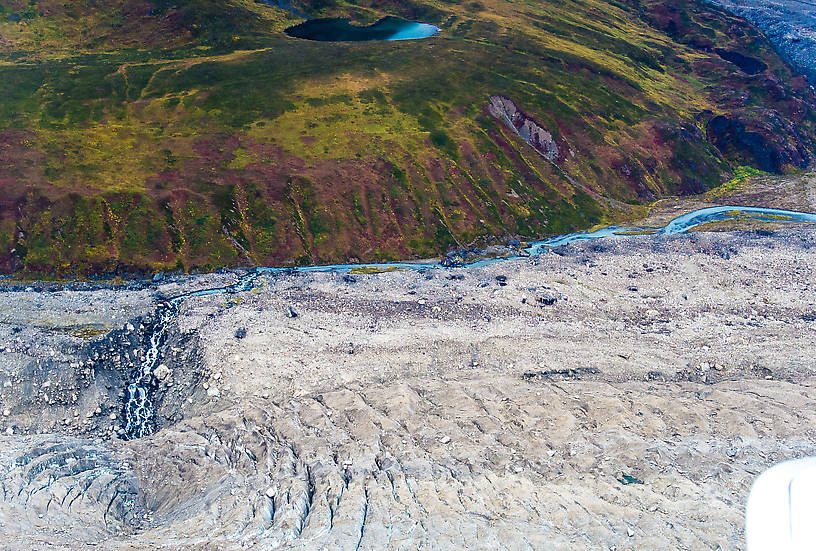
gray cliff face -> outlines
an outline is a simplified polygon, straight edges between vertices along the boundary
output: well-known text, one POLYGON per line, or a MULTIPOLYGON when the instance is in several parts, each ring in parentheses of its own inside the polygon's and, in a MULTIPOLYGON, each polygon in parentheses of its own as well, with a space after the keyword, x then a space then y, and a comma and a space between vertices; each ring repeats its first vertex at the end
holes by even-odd
POLYGON ((488 111, 495 117, 503 122, 517 133, 527 143, 533 147, 544 157, 549 161, 555 161, 560 155, 559 149, 551 133, 542 127, 533 119, 520 110, 512 100, 503 96, 491 96, 488 111))
POLYGON ((812 82, 816 82, 816 2, 801 0, 714 0, 714 4, 718 5, 746 19, 765 33, 782 56, 796 68, 807 76, 812 82))

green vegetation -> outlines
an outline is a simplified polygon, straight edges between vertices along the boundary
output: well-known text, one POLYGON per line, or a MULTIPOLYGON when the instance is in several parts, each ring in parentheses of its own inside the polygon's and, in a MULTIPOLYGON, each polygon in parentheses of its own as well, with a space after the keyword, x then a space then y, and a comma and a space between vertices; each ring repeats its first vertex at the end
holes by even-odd
POLYGON ((737 186, 746 173, 744 150, 717 151, 706 138, 706 121, 717 114, 751 122, 762 116, 787 122, 771 131, 780 147, 816 139, 811 92, 771 50, 765 38, 743 22, 697 1, 521 0, 377 2, 301 1, 294 6, 316 16, 345 16, 365 25, 387 14, 434 23, 443 29, 439 37, 419 41, 366 43, 319 43, 287 38, 281 30, 301 19, 291 13, 254 0, 49 2, 5 0, 0 3, 0 271, 57 275, 203 269, 242 264, 286 265, 351 260, 368 261, 428 257, 493 235, 535 238, 614 222, 627 208, 666 194, 700 193, 735 175, 724 187, 737 186), (551 164, 486 110, 490 95, 506 95, 555 137, 561 155, 551 164), (761 58, 778 81, 742 74, 710 51, 713 44, 761 58), (741 104, 731 98, 748 90, 741 104))
POLYGON ((401 270, 403 268, 393 267, 362 266, 356 267, 350 270, 349 274, 360 275, 369 275, 392 272, 401 270))
POLYGON ((755 168, 748 166, 737 166, 733 172, 733 177, 718 187, 706 193, 706 199, 712 199, 737 191, 744 182, 750 178, 760 176, 767 176, 767 173, 755 168))
POLYGON ((93 339, 101 335, 108 334, 111 330, 111 328, 103 325, 84 325, 73 328, 69 331, 71 335, 86 340, 93 339))

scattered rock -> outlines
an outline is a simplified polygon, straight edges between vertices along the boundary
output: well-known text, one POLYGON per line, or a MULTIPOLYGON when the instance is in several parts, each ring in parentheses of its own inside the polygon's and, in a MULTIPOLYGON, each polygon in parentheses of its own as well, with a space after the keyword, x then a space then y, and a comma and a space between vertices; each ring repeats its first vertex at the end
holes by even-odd
POLYGON ((490 113, 514 131, 526 142, 534 148, 545 158, 549 161, 555 161, 559 156, 559 149, 551 133, 545 129, 535 120, 519 109, 513 101, 503 96, 491 96, 488 108, 490 113))
POLYGON ((766 379, 772 379, 773 375, 772 371, 766 367, 762 366, 754 366, 753 371, 759 376, 766 379))
POLYGON ((165 364, 161 364, 154 370, 153 374, 159 381, 163 381, 171 375, 171 371, 165 364))
POLYGON ((556 369, 534 372, 523 373, 522 378, 526 380, 536 380, 557 378, 572 379, 580 379, 581 375, 594 374, 599 374, 601 373, 599 369, 592 367, 586 368, 578 368, 556 369))
MULTIPOLYGON (((198 503, 202 521, 233 531, 232 519, 255 519, 249 527, 266 526, 264 541, 290 536, 293 523, 325 522, 324 491, 332 505, 346 484, 335 526, 344 538, 347 510, 361 523, 360 507, 367 507, 366 539, 398 525, 385 520, 411 514, 436 530, 435 518, 469 528, 472 511, 458 507, 455 491, 484 496, 486 514, 498 515, 504 502, 558 516, 560 504, 529 492, 540 479, 556 480, 562 495, 599 514, 591 547, 638 547, 624 535, 672 539, 678 533, 662 520, 672 518, 677 526, 698 513, 687 504, 704 499, 706 491, 729 497, 744 489, 744 469, 755 471, 784 454, 787 441, 807 442, 811 398, 805 386, 756 380, 745 366, 761 357, 779 378, 788 377, 788 365, 806 340, 798 316, 813 309, 805 303, 788 310, 759 306, 762 296, 778 300, 794 280, 809 284, 810 263, 794 264, 802 273, 766 270, 756 284, 756 308, 791 322, 757 329, 758 342, 738 342, 726 359, 740 385, 700 386, 702 360, 707 358, 709 379, 720 380, 722 352, 672 336, 640 340, 636 332, 649 329, 639 313, 680 297, 683 290, 702 304, 711 294, 705 277, 699 289, 649 259, 656 270, 644 301, 621 292, 630 264, 599 265, 585 276, 579 253, 572 258, 546 258, 537 270, 531 261, 512 264, 513 293, 498 287, 497 266, 466 272, 464 285, 443 280, 452 272, 435 269, 423 274, 397 274, 387 283, 363 276, 364 294, 339 282, 342 275, 303 276, 300 282, 269 280, 271 290, 246 297, 233 311, 224 312, 220 300, 200 301, 182 311, 198 325, 203 358, 191 357, 173 327, 152 372, 156 379, 176 384, 169 393, 165 383, 152 385, 158 434, 128 451, 146 496, 184 497, 183 507, 198 503), (394 500, 388 474, 403 469, 397 492, 410 484, 436 504, 430 516, 394 500), (689 417, 701 422, 707 443, 692 454, 679 454, 676 434, 687 434, 689 417), (792 403, 766 408, 744 392, 784 386, 792 403), (544 286, 572 269, 604 293, 585 293, 567 282, 544 286), (445 476, 414 487, 416 457, 445 476), (770 437, 745 442, 731 429, 753 423, 770 437), (779 331, 792 346, 776 355, 762 354, 763 336, 776 343, 779 331), (307 318, 288 324, 278 316, 289 303, 308 309, 307 318), (536 297, 545 292, 560 301, 559 309, 540 310, 536 297), (253 339, 234 343, 235 323, 253 327, 253 339), (511 478, 518 488, 482 483, 481 474, 511 478), (685 364, 692 385, 664 384, 685 364), (450 472, 456 475, 471 465, 478 476, 447 477, 452 459, 466 463, 450 472), (496 344, 481 344, 495 333, 507 336, 496 344), (649 295, 664 284, 670 292, 655 299, 649 295), (609 373, 577 368, 608 364, 609 373), (484 300, 494 289, 500 294, 496 305, 484 300), (730 466, 736 474, 738 462, 741 476, 718 476, 730 466), (276 331, 274 326, 300 326, 301 331, 276 331), (222 506, 237 508, 234 515, 221 516, 222 506), (440 276, 428 283, 423 278, 431 272, 440 276), (386 476, 365 474, 376 467, 386 476), (229 479, 221 479, 227 460, 229 479), (421 297, 429 308, 414 306, 421 297), (427 316, 440 306, 443 315, 427 316), (729 415, 713 415, 728 406, 729 415), (611 277, 598 279, 606 268, 611 277)), ((20 447, 20 454, 79 436, 79 446, 103 458, 90 442, 122 436, 122 379, 110 376, 117 368, 127 378, 138 367, 152 323, 146 320, 147 330, 115 331, 118 340, 90 349, 106 362, 70 357, 57 341, 37 342, 29 356, 43 361, 28 371, 2 371, 0 382, 14 381, 15 392, 2 389, 0 412, 9 407, 15 416, 0 419, 0 435, 14 422, 14 438, 3 438, 5 446, 20 447), (38 400, 46 391, 63 403, 52 408, 38 400), (33 389, 30 415, 20 399, 33 389), (96 376, 78 379, 86 368, 96 368, 96 376), (48 422, 34 426, 26 419, 40 416, 48 422), (91 392, 82 390, 93 379, 91 392)), ((716 548, 716 542, 740 537, 740 503, 722 503, 724 521, 701 527, 693 548, 716 548)), ((711 342, 723 331, 739 332, 740 298, 724 294, 724 304, 712 303, 711 342)), ((567 516, 551 534, 567 549, 586 534, 586 522, 567 516)), ((173 524, 174 503, 148 522, 167 533, 183 529, 198 537, 199 523, 173 524)), ((78 526, 64 537, 80 534, 91 505, 81 496, 70 520, 78 526)), ((505 531, 535 531, 541 519, 526 515, 505 531)), ((41 505, 64 486, 57 483, 31 495, 41 505)), ((696 319, 699 308, 679 302, 674 317, 696 319)), ((129 476, 114 440, 112 472, 129 476)), ((55 499, 44 516, 53 527, 63 519, 55 499)), ((111 524, 142 545, 139 526, 111 524)), ((98 509, 100 520, 121 486, 115 483, 98 509)), ((8 343, 21 357, 29 353, 10 336, 8 343)), ((135 314, 110 322, 121 329, 135 314)), ((127 510, 116 501, 108 516, 115 515, 127 510)), ((677 274, 685 275, 691 263, 679 262, 677 274)), ((359 530, 352 530, 351 548, 359 540, 359 530)), ((0 449, 10 466, 16 457, 0 449)), ((578 243, 571 250, 585 251, 588 246, 578 243)), ((108 464, 97 466, 107 478, 108 464)))

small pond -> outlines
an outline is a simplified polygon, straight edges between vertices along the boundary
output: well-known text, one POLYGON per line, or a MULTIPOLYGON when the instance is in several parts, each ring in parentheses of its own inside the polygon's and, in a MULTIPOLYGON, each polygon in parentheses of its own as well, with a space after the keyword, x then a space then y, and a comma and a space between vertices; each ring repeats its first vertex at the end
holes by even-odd
POLYGON ((286 29, 285 33, 290 36, 298 38, 319 41, 384 41, 407 40, 427 38, 438 33, 440 29, 434 25, 414 22, 396 17, 388 16, 368 26, 359 26, 351 24, 348 19, 336 18, 312 19, 286 29))
POLYGON ((749 75, 755 75, 767 70, 767 65, 761 61, 752 57, 746 56, 734 51, 728 51, 720 48, 716 48, 715 51, 721 58, 736 65, 744 72, 749 75))

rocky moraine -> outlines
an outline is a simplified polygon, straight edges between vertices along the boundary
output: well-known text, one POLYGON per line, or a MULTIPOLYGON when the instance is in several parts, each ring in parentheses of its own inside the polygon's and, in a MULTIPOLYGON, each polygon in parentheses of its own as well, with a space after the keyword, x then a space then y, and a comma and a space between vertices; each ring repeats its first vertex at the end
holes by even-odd
POLYGON ((432 545, 446 549, 742 548, 742 507, 753 476, 778 460, 816 453, 814 386, 816 233, 809 227, 677 236, 622 236, 570 244, 524 259, 460 269, 395 270, 382 273, 259 273, 251 290, 186 298, 167 325, 150 381, 154 429, 141 438, 127 439, 124 403, 135 372, 144 365, 157 310, 171 296, 237 284, 243 274, 228 272, 119 288, 6 288, 0 310, 0 405, 0 520, 6 548, 119 549, 391 549, 432 545))

